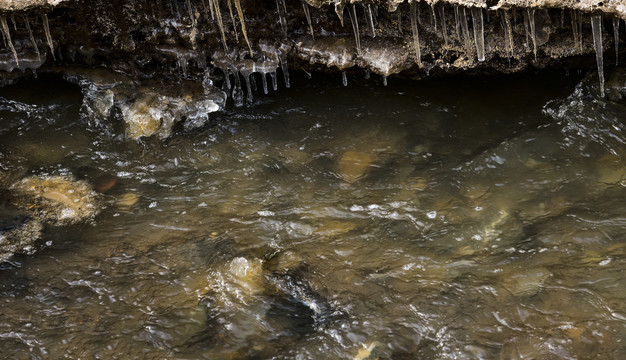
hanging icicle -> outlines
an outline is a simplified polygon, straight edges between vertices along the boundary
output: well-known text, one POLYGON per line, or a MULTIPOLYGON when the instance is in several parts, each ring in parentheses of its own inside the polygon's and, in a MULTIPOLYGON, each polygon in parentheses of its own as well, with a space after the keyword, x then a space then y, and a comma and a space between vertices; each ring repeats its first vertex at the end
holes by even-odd
POLYGON ((348 84, 346 72, 345 70, 342 70, 342 83, 345 88, 348 84))
POLYGON ((56 58, 54 54, 54 47, 50 31, 48 19, 47 14, 43 13, 42 16, 43 24, 46 37, 48 45, 49 46, 54 60, 56 61, 56 58))
POLYGON ((10 30, 5 17, 4 15, 0 16, 0 23, 2 32, 13 54, 16 65, 16 67, 19 67, 19 61, 17 53, 12 41, 10 33, 10 30))
POLYGON ((232 7, 232 0, 227 0, 227 5, 229 10, 229 14, 231 19, 232 25, 233 23, 233 28, 235 36, 235 41, 238 42, 238 34, 236 30, 237 27, 232 7))
POLYGON ((364 5, 365 16, 368 27, 370 29, 371 35, 374 39, 376 36, 374 22, 372 14, 371 6, 372 5, 368 4, 366 6, 364 5))
POLYGON ((416 55, 416 62, 420 68, 424 66, 421 61, 421 56, 420 47, 418 27, 417 20, 417 2, 410 2, 410 15, 411 25, 413 37, 413 42, 414 48, 416 55))
POLYGON ((471 9, 474 34, 475 43, 477 54, 478 61, 481 62, 485 60, 484 34, 483 15, 482 8, 472 7, 471 9))
POLYGON ((315 39, 315 37, 310 14, 309 7, 308 3, 304 0, 302 0, 302 4, 303 8, 307 21, 309 27, 310 33, 313 39, 315 39))
POLYGON ((530 27, 530 34, 533 45, 533 52, 535 59, 536 62, 537 60, 537 43, 536 30, 535 13, 535 9, 530 9, 530 7, 527 11, 528 20, 530 27))
POLYGON ((574 10, 571 13, 571 18, 573 35, 575 44, 579 49, 582 53, 582 16, 578 11, 574 10))
POLYGON ((41 55, 36 42, 33 35, 29 22, 27 15, 23 15, 24 20, 29 36, 30 39, 37 56, 38 61, 41 61, 41 55))
POLYGON ((448 39, 446 22, 445 15, 445 4, 441 2, 440 9, 439 7, 441 26, 442 34, 444 38, 444 43, 447 48, 448 44, 448 39))
POLYGON ((240 0, 234 0, 236 9, 237 9, 238 15, 240 19, 241 27, 242 32, 245 40, 250 52, 250 56, 253 57, 253 52, 249 41, 245 24, 245 18, 241 5, 240 0))
POLYGON ((361 54, 361 50, 360 37, 358 23, 356 12, 356 5, 352 3, 348 10, 353 29, 356 44, 357 54, 359 55, 361 54))
POLYGON ((201 0, 201 1, 205 15, 207 21, 214 20, 215 20, 215 18, 213 8, 211 5, 208 8, 205 1, 206 0, 201 0), (210 18, 209 15, 209 11, 210 13, 210 18))
POLYGON ((340 21, 342 27, 344 27, 344 15, 343 17, 344 9, 345 5, 340 1, 339 1, 335 3, 335 12, 337 15, 340 21))
POLYGON ((615 58, 616 67, 618 65, 619 49, 619 33, 620 19, 618 18, 613 18, 612 20, 613 24, 614 36, 615 58))
POLYGON ((215 11, 219 29, 221 34, 223 46, 224 46, 225 52, 228 52, 228 48, 226 40, 223 22, 219 5, 219 0, 208 0, 210 1, 210 5, 215 11))
POLYGON ((459 42, 461 41, 461 37, 460 20, 460 14, 459 7, 458 5, 454 5, 455 22, 455 26, 457 37, 459 42))
POLYGON ((283 36, 287 37, 287 27, 285 11, 284 6, 280 6, 282 1, 284 5, 284 0, 276 0, 277 11, 279 16, 279 21, 283 35, 283 36))
POLYGON ((603 55, 602 32, 602 15, 592 15, 591 18, 592 30, 598 70, 600 96, 603 97, 605 96, 604 91, 604 85, 605 83, 603 69, 603 55))
POLYGON ((513 40, 511 23, 509 14, 507 10, 501 10, 501 15, 503 19, 503 25, 505 33, 505 36, 509 53, 509 56, 512 57, 513 55, 513 40))
POLYGON ((466 9, 467 8, 463 7, 460 12, 460 17, 463 34, 465 45, 467 55, 468 59, 471 59, 472 50, 470 33, 467 21, 467 16, 466 9))
POLYGON ((434 4, 430 4, 431 12, 431 23, 434 28, 435 33, 437 30, 437 20, 435 8, 434 4))

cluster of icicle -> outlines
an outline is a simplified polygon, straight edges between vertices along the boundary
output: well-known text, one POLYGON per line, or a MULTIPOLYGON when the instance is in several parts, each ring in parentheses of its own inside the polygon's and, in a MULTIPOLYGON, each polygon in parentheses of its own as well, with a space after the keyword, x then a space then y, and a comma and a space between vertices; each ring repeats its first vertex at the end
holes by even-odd
MULTIPOLYGON (((485 61, 484 9, 479 7, 471 7, 467 8, 459 5, 453 5, 456 37, 460 42, 463 38, 467 55, 472 56, 472 42, 468 22, 468 9, 471 16, 475 51, 477 60, 481 62, 485 61)), ((591 14, 590 18, 596 55, 599 77, 600 95, 604 97, 603 49, 602 40, 602 15, 591 14)), ((419 30, 419 0, 407 0, 409 4, 413 46, 415 53, 415 61, 419 67, 423 67, 420 45, 419 30)), ((508 10, 504 9, 489 9, 500 13, 501 23, 504 32, 507 51, 512 57, 514 49, 512 22, 517 22, 517 9, 508 10)), ((538 45, 535 12, 534 8, 519 9, 522 13, 526 35, 526 43, 532 42, 535 61, 537 60, 537 49, 538 45)), ((433 2, 429 4, 432 14, 432 21, 435 31, 437 31, 437 12, 439 12, 440 26, 445 45, 448 46, 448 32, 446 22, 446 6, 443 2, 437 5, 433 2)), ((582 52, 583 36, 582 31, 583 15, 580 11, 572 11, 571 20, 574 42, 582 52)), ((350 3, 348 11, 354 34, 357 55, 361 55, 361 45, 356 3, 350 3)), ((372 37, 376 36, 374 20, 378 10, 377 4, 372 11, 372 5, 367 3, 361 3, 366 23, 372 37)), ((616 65, 619 51, 619 31, 620 19, 612 18, 613 23, 616 65)), ((344 15, 345 3, 340 0, 335 3, 335 11, 343 27, 344 24, 344 15)), ((305 0, 301 0, 312 38, 315 37, 308 5, 305 0)), ((284 22, 284 14, 278 5, 281 27, 284 22)), ((402 13, 398 10, 398 27, 401 28, 402 13)), ((346 73, 342 70, 343 84, 347 85, 346 73)), ((563 24, 565 15, 563 10, 561 20, 563 24)))
POLYGON ((217 52, 213 55, 213 66, 222 71, 224 75, 223 90, 227 92, 232 98, 236 106, 242 106, 244 99, 243 88, 241 82, 242 77, 246 88, 246 96, 248 103, 253 101, 253 91, 257 91, 257 73, 261 80, 263 91, 266 95, 268 92, 268 74, 270 77, 273 91, 278 89, 277 72, 279 65, 282 71, 285 85, 288 89, 290 86, 289 73, 287 63, 287 48, 277 48, 266 42, 260 42, 258 45, 257 57, 256 61, 249 58, 242 57, 233 52, 229 53, 217 52))
MULTIPOLYGON (((204 16, 208 22, 216 23, 220 33, 223 47, 223 51, 215 51, 212 56, 212 63, 213 67, 222 71, 224 75, 223 89, 233 100, 236 106, 241 106, 244 101, 244 93, 241 79, 243 78, 246 90, 245 97, 249 103, 253 101, 253 91, 257 91, 255 73, 260 75, 264 93, 268 94, 268 81, 267 77, 269 74, 274 91, 278 89, 277 70, 280 65, 283 75, 285 86, 289 89, 290 83, 287 62, 287 48, 277 48, 266 42, 259 43, 254 48, 258 48, 255 53, 249 40, 245 23, 245 16, 240 0, 226 0, 229 16, 235 30, 235 42, 240 41, 236 30, 237 24, 233 10, 233 5, 236 10, 242 34, 250 54, 241 53, 236 50, 229 49, 219 0, 200 0, 204 16)), ((279 20, 283 34, 287 36, 286 21, 286 13, 287 9, 284 0, 276 0, 279 16, 279 20)), ((198 12, 191 0, 185 0, 189 16, 192 21, 192 34, 197 34, 198 12)), ((187 59, 178 55, 178 63, 185 73, 187 59)), ((172 10, 180 14, 178 1, 171 1, 172 10)))
MULTIPOLYGON (((28 33, 31 47, 35 54, 35 59, 23 55, 21 60, 17 50, 24 50, 17 48, 11 36, 11 26, 9 26, 6 14, 0 15, 0 32, 2 35, 5 48, 10 49, 13 57, 12 61, 5 61, 0 64, 0 69, 9 72, 15 68, 18 68, 23 71, 28 68, 34 70, 43 64, 45 60, 45 54, 41 54, 33 33, 30 23, 29 17, 26 13, 21 18, 24 28, 28 33)), ((54 59, 54 46, 51 35, 47 14, 41 13, 41 19, 47 43, 51 53, 54 59)), ((10 18, 14 32, 19 33, 22 29, 18 29, 18 21, 14 15, 11 15, 10 18)))

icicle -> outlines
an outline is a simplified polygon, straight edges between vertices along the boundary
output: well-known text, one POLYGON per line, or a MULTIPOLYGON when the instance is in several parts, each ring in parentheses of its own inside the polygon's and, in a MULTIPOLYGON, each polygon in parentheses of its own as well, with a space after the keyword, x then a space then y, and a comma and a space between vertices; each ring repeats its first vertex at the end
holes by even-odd
POLYGON ((280 0, 276 0, 277 11, 279 16, 279 21, 283 35, 283 36, 287 37, 287 29, 286 18, 285 14, 284 7, 281 7, 280 0))
POLYGON ((522 11, 523 16, 524 20, 524 25, 526 40, 525 46, 530 47, 530 28, 528 12, 526 11, 522 11))
POLYGON ((411 25, 413 37, 413 44, 416 55, 416 62, 420 68, 424 65, 421 63, 421 53, 420 48, 419 35, 417 23, 417 7, 418 5, 416 1, 410 3, 410 13, 411 25))
POLYGON ((461 39, 460 18, 459 7, 458 5, 454 5, 455 22, 455 26, 458 40, 460 43, 461 39))
POLYGON ((53 57, 53 60, 57 61, 56 60, 54 53, 54 47, 52 39, 50 32, 48 19, 47 14, 43 13, 42 16, 43 23, 44 27, 45 35, 53 57))
POLYGON ((258 90, 254 72, 250 74, 250 81, 253 92, 256 92, 258 90))
POLYGON ((228 52, 228 48, 225 35, 223 22, 222 19, 219 4, 219 0, 208 0, 210 1, 210 5, 215 11, 219 29, 221 34, 223 46, 224 46, 226 52, 228 52))
MULTIPOLYGON (((237 27, 234 15, 232 8, 232 0, 227 0, 227 4, 229 11, 229 13, 233 26, 235 37, 236 42, 238 42, 238 34, 236 30, 237 27)), ((220 0, 216 0, 218 1, 220 0)))
POLYGON ((364 6, 365 16, 367 24, 370 30, 371 34, 372 37, 376 37, 374 23, 372 12, 370 3, 365 6, 364 4, 364 6))
POLYGON ((342 27, 344 27, 344 16, 343 18, 344 7, 345 5, 340 1, 335 3, 335 12, 337 15, 340 21, 342 27))
POLYGON ((440 16, 441 24, 442 34, 444 38, 444 42, 445 46, 448 46, 448 38, 446 26, 445 13, 445 4, 441 3, 440 8, 440 16))
POLYGON ((612 21, 613 21, 614 39, 615 53, 616 57, 615 62, 616 62, 616 66, 618 65, 619 47, 619 31, 620 19, 618 18, 613 18, 612 21))
POLYGON ((247 75, 244 77, 245 83, 246 81, 247 99, 249 103, 252 103, 254 99, 253 100, 252 88, 250 78, 251 75, 247 75))
POLYGON ((434 4, 430 4, 432 18, 431 18, 435 33, 437 30, 437 19, 435 11, 435 7, 434 4))
POLYGON ((353 29, 356 44, 357 54, 359 55, 361 54, 361 50, 360 37, 358 23, 356 12, 356 6, 355 4, 351 4, 349 8, 349 14, 351 21, 353 29))
POLYGON ((255 80, 251 77, 255 71, 255 62, 251 59, 247 59, 242 62, 239 67, 238 65, 240 74, 242 75, 246 84, 247 99, 249 103, 253 103, 253 92, 251 80, 255 80))
POLYGON ((461 22, 466 51, 469 60, 470 59, 471 59, 472 50, 470 33, 469 30, 467 20, 467 16, 466 9, 464 6, 461 10, 460 18, 461 22))
POLYGON ((477 54, 478 61, 481 62, 485 60, 484 36, 483 19, 483 13, 481 8, 473 7, 471 9, 474 34, 475 43, 477 54))
POLYGON ((369 69, 365 69, 365 78, 366 80, 370 79, 370 71, 369 69))
POLYGON ((241 86, 240 75, 238 71, 234 72, 235 78, 235 86, 232 92, 232 97, 236 106, 239 107, 243 105, 243 92, 241 86))
POLYGON ((241 27, 241 29, 250 52, 250 56, 253 57, 253 52, 251 48, 250 43, 248 39, 247 32, 245 24, 245 19, 243 11, 241 5, 240 0, 234 0, 236 9, 237 9, 238 15, 240 19, 241 27))
POLYGON ((401 11, 397 11, 397 17, 398 27, 398 31, 401 35, 402 33, 402 15, 401 11))
POLYGON ((202 5, 204 10, 205 16, 207 21, 210 21, 211 19, 215 20, 214 12, 211 2, 209 7, 207 7, 205 0, 201 0, 202 5), (209 16, 209 10, 210 12, 210 19, 209 16))
POLYGON ((186 2, 189 14, 190 20, 192 24, 192 30, 190 33, 190 41, 192 45, 192 49, 196 51, 197 47, 196 37, 198 33, 197 26, 197 20, 194 13, 194 9, 190 1, 191 0, 187 0, 186 2))
POLYGON ((287 56, 285 55, 281 55, 280 58, 280 64, 283 74, 286 88, 290 88, 290 82, 288 66, 287 61, 287 56))
POLYGON ((505 35, 508 47, 509 53, 512 58, 513 54, 513 42, 512 29, 509 14, 506 10, 502 10, 501 14, 502 14, 504 24, 503 25, 505 28, 505 35))
POLYGON ((10 18, 14 28, 15 33, 16 32, 18 32, 17 25, 14 15, 12 14, 10 18))
POLYGON ((16 67, 19 67, 19 62, 17 54, 10 35, 10 30, 7 23, 5 16, 1 15, 3 16, 0 16, 0 23, 3 34, 4 35, 13 54, 16 65, 16 67))
POLYGON ((536 30, 535 13, 535 9, 529 9, 531 8, 527 9, 527 15, 529 20, 531 37, 533 44, 533 51, 535 59, 536 62, 537 60, 537 45, 536 30))
POLYGON ((230 90, 231 89, 230 74, 229 70, 226 67, 221 70, 224 72, 224 83, 226 87, 226 89, 230 90))
POLYGON ((386 87, 388 85, 388 81, 387 76, 384 76, 383 74, 383 85, 386 87))
POLYGON ((262 78, 262 82, 264 94, 268 94, 267 74, 268 73, 262 72, 261 72, 262 78))
POLYGON ((310 14, 308 2, 307 4, 305 0, 302 0, 302 5, 307 21, 312 38, 315 39, 315 37, 310 14))
POLYGON ((602 32, 602 15, 592 15, 591 18, 592 30, 597 63, 600 91, 600 96, 604 98, 604 84, 603 61, 603 55, 602 32))
POLYGON ((5 36, 3 31, 0 31, 0 35, 1 33, 2 35, 3 42, 5 47, 8 47, 8 42, 7 44, 6 36, 5 36))
POLYGON ((582 53, 582 15, 577 11, 572 11, 571 15, 572 27, 574 39, 575 45, 576 43, 576 45, 582 53))
POLYGON ((25 14, 24 17, 23 15, 24 19, 29 36, 34 49, 37 55, 38 62, 39 61, 41 61, 41 55, 36 42, 33 35, 29 22, 28 18, 25 14))
POLYGON ((272 87, 275 92, 277 89, 277 75, 276 70, 270 72, 270 76, 272 79, 272 87))
POLYGON ((346 72, 345 70, 342 70, 342 82, 344 87, 346 87, 348 84, 346 72))

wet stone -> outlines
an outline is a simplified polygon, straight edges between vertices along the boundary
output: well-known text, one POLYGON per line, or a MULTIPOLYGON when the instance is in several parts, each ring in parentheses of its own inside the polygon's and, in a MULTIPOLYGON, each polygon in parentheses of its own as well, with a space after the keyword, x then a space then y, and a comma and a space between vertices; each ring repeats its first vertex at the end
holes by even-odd
POLYGON ((347 182, 351 183, 357 181, 366 176, 376 158, 373 154, 357 151, 350 150, 345 152, 340 159, 337 166, 339 174, 347 182))
POLYGON ((537 294, 542 288, 545 282, 552 274, 546 269, 538 267, 539 268, 533 268, 522 271, 515 272, 505 275, 503 282, 503 286, 512 294, 517 297, 526 296, 531 296, 537 294))
POLYGON ((26 177, 13 185, 11 189, 20 195, 18 206, 34 212, 37 218, 55 224, 67 224, 79 222, 92 218, 99 213, 101 200, 99 196, 86 181, 76 180, 70 177, 61 176, 26 177))

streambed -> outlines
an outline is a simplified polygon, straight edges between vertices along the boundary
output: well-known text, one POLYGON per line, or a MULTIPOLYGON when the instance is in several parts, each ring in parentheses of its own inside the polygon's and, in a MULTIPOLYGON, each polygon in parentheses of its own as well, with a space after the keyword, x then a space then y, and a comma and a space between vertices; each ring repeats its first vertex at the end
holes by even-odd
POLYGON ((461 77, 413 82, 395 79, 382 87, 382 79, 350 77, 346 88, 340 78, 292 75, 291 88, 255 97, 255 103, 211 114, 210 124, 195 130, 176 129, 169 139, 127 139, 119 122, 107 128, 90 127, 83 113, 81 90, 56 78, 43 78, 0 89, 0 169, 6 184, 30 176, 71 176, 101 187, 103 208, 92 220, 77 224, 45 227, 32 255, 16 255, 0 265, 0 354, 15 359, 75 358, 200 359, 326 359, 349 358, 435 359, 620 358, 626 357, 625 228, 626 135, 623 121, 626 109, 622 103, 597 98, 597 80, 578 73, 540 72, 510 76, 461 77))

